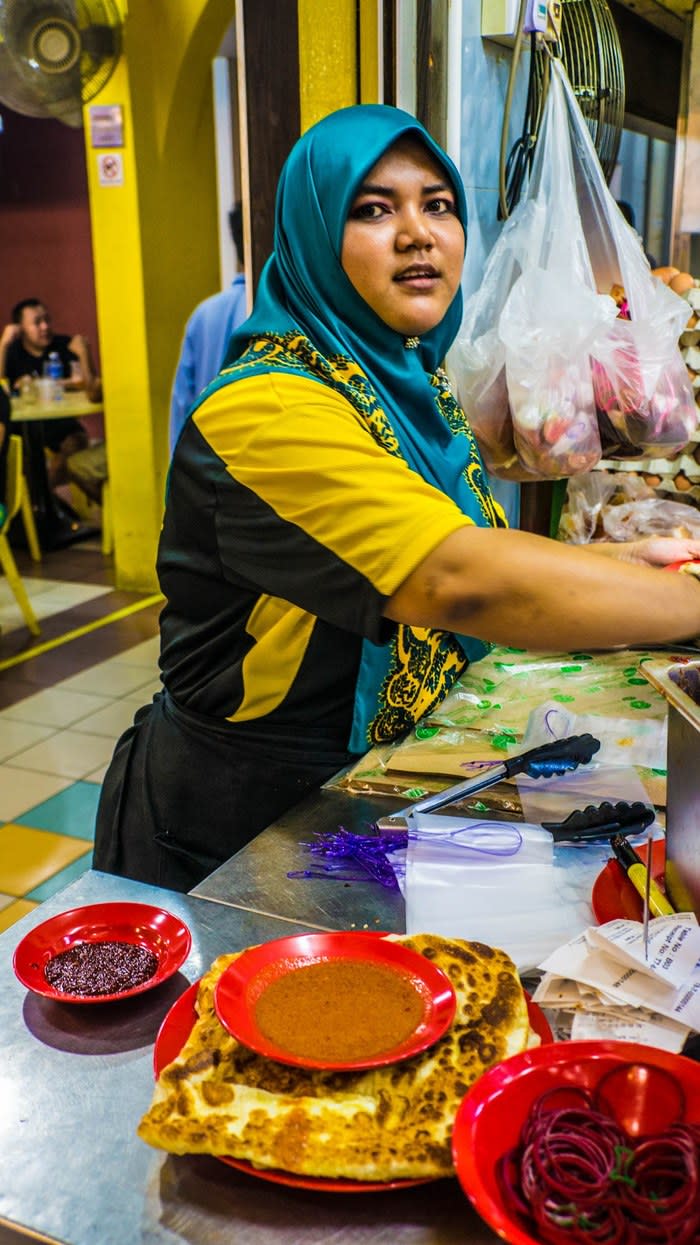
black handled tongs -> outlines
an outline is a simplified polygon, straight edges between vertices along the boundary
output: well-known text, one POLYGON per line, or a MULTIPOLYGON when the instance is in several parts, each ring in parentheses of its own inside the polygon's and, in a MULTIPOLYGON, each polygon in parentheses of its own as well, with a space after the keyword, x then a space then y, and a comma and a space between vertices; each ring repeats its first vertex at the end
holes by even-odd
POLYGON ((380 830, 405 829, 407 815, 432 812, 466 796, 471 795, 494 785, 502 779, 511 777, 519 773, 527 773, 530 777, 537 778, 563 774, 589 762, 600 747, 600 741, 589 734, 552 741, 489 767, 486 771, 466 780, 411 804, 378 821, 375 826, 380 830))
POLYGON ((608 841, 616 834, 625 837, 641 834, 655 819, 655 810, 639 800, 631 803, 623 802, 613 803, 606 801, 597 806, 591 805, 582 810, 573 811, 563 822, 542 822, 542 827, 551 833, 555 843, 574 843, 608 841))

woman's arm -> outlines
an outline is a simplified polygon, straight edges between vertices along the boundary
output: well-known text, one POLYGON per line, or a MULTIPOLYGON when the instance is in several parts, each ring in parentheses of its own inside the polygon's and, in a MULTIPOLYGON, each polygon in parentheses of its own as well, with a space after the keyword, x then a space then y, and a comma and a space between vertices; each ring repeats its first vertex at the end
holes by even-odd
POLYGON ((97 375, 89 344, 84 335, 76 334, 71 339, 69 343, 69 350, 76 355, 80 363, 83 387, 89 400, 96 402, 102 399, 102 386, 101 379, 97 375))
POLYGON ((700 633, 700 588, 693 578, 623 561, 588 548, 568 545, 517 530, 487 529, 465 526, 446 538, 416 569, 387 601, 384 613, 387 618, 414 625, 442 628, 496 642, 557 651, 682 641, 700 633))

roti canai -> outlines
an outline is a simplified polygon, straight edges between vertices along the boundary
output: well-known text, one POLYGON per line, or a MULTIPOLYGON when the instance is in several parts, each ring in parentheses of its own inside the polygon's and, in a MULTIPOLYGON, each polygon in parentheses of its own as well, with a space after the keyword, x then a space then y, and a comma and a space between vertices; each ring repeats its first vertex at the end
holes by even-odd
POLYGON ((481 944, 425 934, 397 939, 432 961, 449 976, 457 997, 456 1017, 444 1036, 429 1049, 405 1061, 364 1071, 321 1071, 286 1065, 260 1056, 235 1040, 221 1025, 214 1010, 214 987, 236 955, 220 956, 201 980, 197 998, 197 1020, 179 1056, 160 1073, 151 1107, 140 1122, 138 1133, 149 1144, 177 1154, 200 1153, 244 1159, 261 1168, 279 1168, 296 1174, 374 1181, 447 1176, 453 1173, 450 1143, 452 1124, 461 1099, 477 1078, 491 1066, 539 1041, 530 1029, 526 1001, 514 964, 504 952, 481 944))

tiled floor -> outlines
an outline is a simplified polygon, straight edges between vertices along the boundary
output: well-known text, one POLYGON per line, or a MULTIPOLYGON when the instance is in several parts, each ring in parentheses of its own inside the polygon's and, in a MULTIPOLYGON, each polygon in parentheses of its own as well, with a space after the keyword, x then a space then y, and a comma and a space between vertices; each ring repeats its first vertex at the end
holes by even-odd
POLYGON ((118 736, 131 722, 136 708, 150 700, 159 683, 157 671, 159 602, 138 608, 146 596, 114 590, 111 560, 104 558, 94 540, 47 554, 40 564, 32 564, 21 551, 14 553, 43 632, 33 643, 4 579, 0 577, 0 930, 4 929, 90 867, 95 814, 103 775, 118 736), (88 625, 93 630, 43 651, 42 646, 88 625), (138 607, 129 616, 95 625, 126 606, 138 607))

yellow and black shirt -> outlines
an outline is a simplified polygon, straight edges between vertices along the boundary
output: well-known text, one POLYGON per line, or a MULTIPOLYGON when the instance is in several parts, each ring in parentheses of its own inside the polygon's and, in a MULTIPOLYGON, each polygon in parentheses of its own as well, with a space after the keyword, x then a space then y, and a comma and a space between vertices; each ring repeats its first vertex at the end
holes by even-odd
MULTIPOLYGON (((293 736, 310 726, 323 728, 331 747, 348 746, 355 686, 363 640, 395 645, 391 691, 366 743, 400 735, 442 697, 466 664, 464 653, 448 633, 398 627, 381 616, 386 601, 424 558, 451 533, 472 521, 449 499, 404 463, 391 446, 391 430, 379 411, 365 412, 346 395, 359 382, 347 360, 337 384, 321 383, 293 365, 295 356, 285 354, 283 341, 255 342, 255 349, 281 354, 278 370, 245 373, 249 351, 233 369, 235 384, 221 376, 186 424, 172 462, 158 564, 161 588, 168 601, 161 618, 163 681, 174 701, 189 711, 264 734, 267 728, 293 736)), ((478 454, 472 440, 474 460, 464 466, 483 493, 484 523, 502 523, 481 476, 478 454)))

